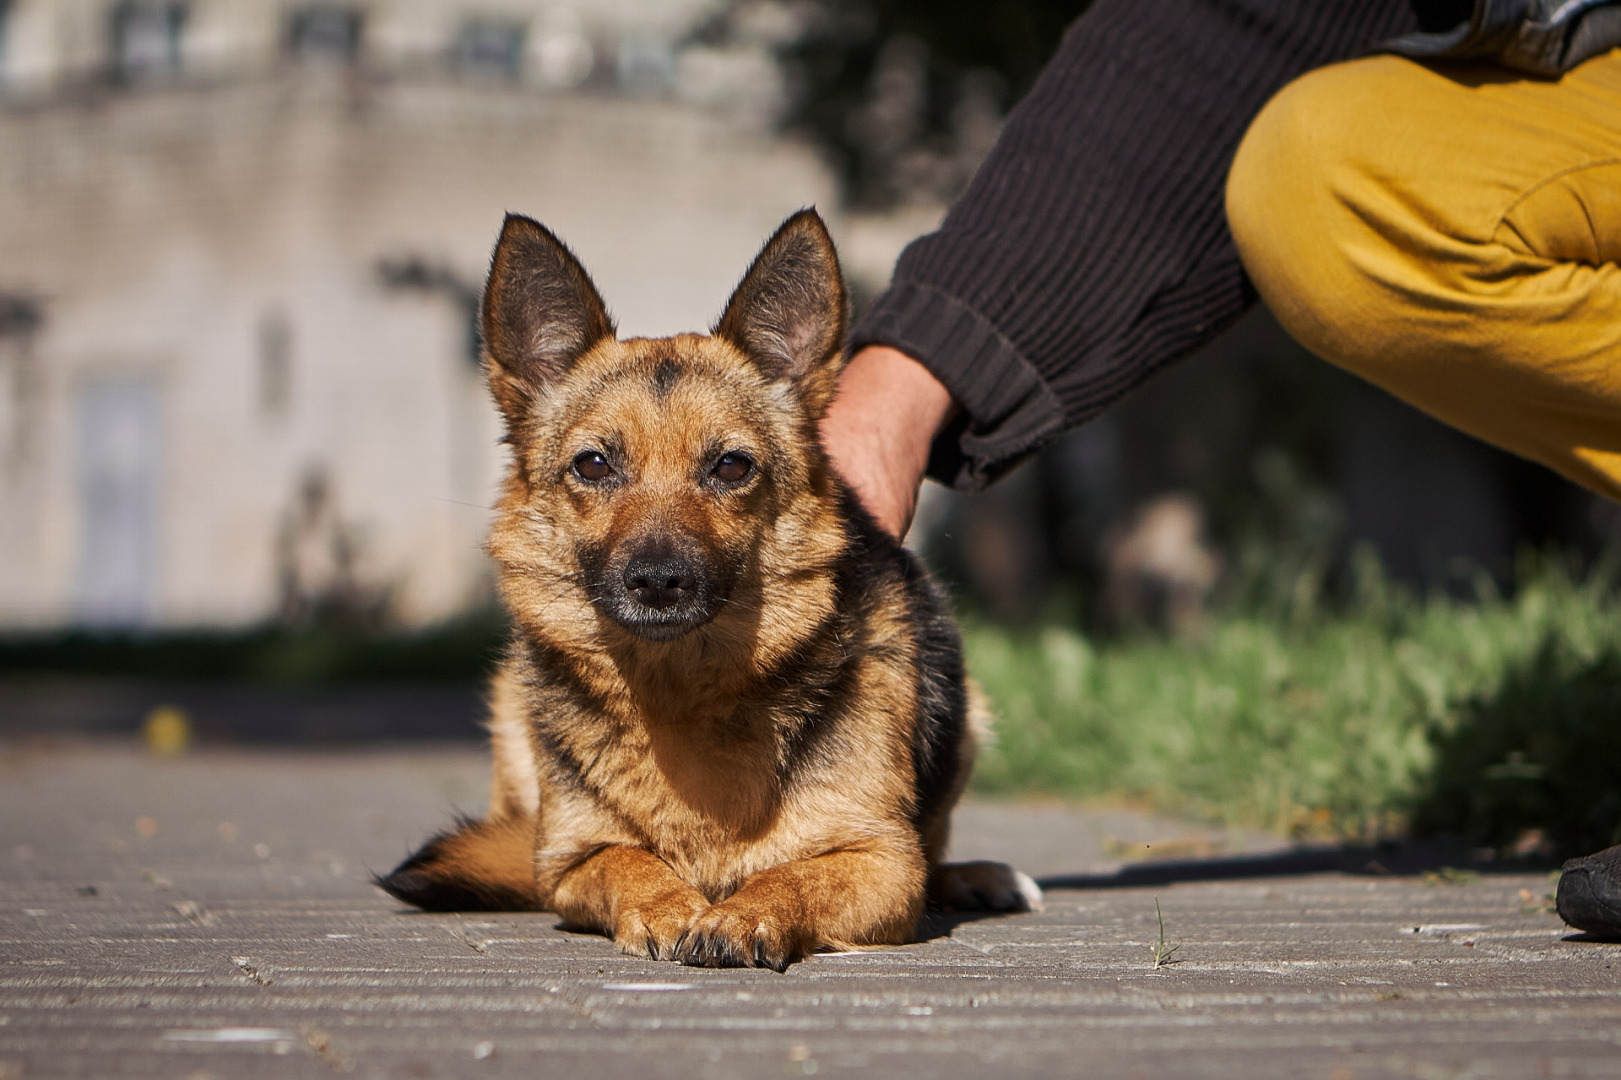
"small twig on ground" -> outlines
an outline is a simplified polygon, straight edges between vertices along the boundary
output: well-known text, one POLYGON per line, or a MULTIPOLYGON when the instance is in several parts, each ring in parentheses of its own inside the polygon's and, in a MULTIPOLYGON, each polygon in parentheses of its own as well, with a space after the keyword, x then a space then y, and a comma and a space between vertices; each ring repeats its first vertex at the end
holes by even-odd
POLYGON ((1153 949, 1154 957, 1152 967, 1155 971, 1172 962, 1171 957, 1181 948, 1181 944, 1166 946, 1165 931, 1163 916, 1159 901, 1156 896, 1155 903, 1159 929, 1159 939, 1153 949))

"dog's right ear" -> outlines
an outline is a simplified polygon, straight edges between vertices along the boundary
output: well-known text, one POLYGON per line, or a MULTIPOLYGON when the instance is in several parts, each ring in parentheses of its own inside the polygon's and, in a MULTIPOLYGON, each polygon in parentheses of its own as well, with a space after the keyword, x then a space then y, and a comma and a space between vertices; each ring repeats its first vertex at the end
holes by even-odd
POLYGON ((482 302, 482 332, 488 359, 487 373, 491 390, 510 423, 518 420, 538 389, 562 375, 583 354, 605 337, 611 337, 617 332, 597 290, 580 262, 554 234, 530 218, 508 213, 495 251, 482 302))

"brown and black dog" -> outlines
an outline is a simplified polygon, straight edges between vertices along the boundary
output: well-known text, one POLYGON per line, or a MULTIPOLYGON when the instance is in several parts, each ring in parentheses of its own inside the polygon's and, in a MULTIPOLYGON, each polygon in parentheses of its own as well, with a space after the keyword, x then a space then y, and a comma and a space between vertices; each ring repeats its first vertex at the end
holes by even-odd
POLYGON ((950 811, 966 780, 974 752, 959 640, 940 594, 915 559, 873 522, 830 469, 817 435, 842 365, 846 301, 834 249, 820 216, 805 210, 789 218, 758 255, 711 334, 620 341, 592 281, 568 249, 536 221, 509 215, 494 254, 482 310, 489 384, 504 416, 512 456, 489 545, 515 633, 492 689, 493 792, 488 816, 436 837, 378 883, 395 897, 428 910, 553 910, 570 925, 609 934, 628 953, 703 965, 784 967, 814 950, 912 941, 927 898, 952 909, 1026 910, 1040 904, 1033 882, 1000 863, 941 864, 950 811))

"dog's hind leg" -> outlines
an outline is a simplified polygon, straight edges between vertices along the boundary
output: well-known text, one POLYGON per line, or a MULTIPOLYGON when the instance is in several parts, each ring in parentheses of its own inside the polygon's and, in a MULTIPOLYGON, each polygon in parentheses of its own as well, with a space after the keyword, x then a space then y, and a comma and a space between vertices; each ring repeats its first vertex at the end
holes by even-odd
POLYGON ((1043 896, 1040 887, 1027 875, 1006 864, 992 861, 940 864, 931 870, 928 883, 928 897, 931 905, 949 911, 1031 912, 1043 910, 1043 896))
POLYGON ((534 868, 536 821, 528 816, 477 820, 463 817, 454 829, 434 837, 387 875, 374 878, 374 883, 396 898, 428 911, 474 911, 535 910, 540 908, 534 868))

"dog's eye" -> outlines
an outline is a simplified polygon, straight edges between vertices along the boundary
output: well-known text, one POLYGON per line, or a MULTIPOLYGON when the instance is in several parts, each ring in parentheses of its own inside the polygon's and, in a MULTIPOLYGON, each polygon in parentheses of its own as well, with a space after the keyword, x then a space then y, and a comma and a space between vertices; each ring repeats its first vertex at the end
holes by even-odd
POLYGON ((573 471, 583 480, 592 483, 600 482, 608 478, 613 471, 604 455, 597 451, 584 451, 574 458, 572 464, 573 471))
POLYGON ((753 470, 754 464, 750 458, 739 452, 728 452, 718 459, 712 470, 712 474, 717 480, 727 484, 736 484, 747 478, 753 470))

